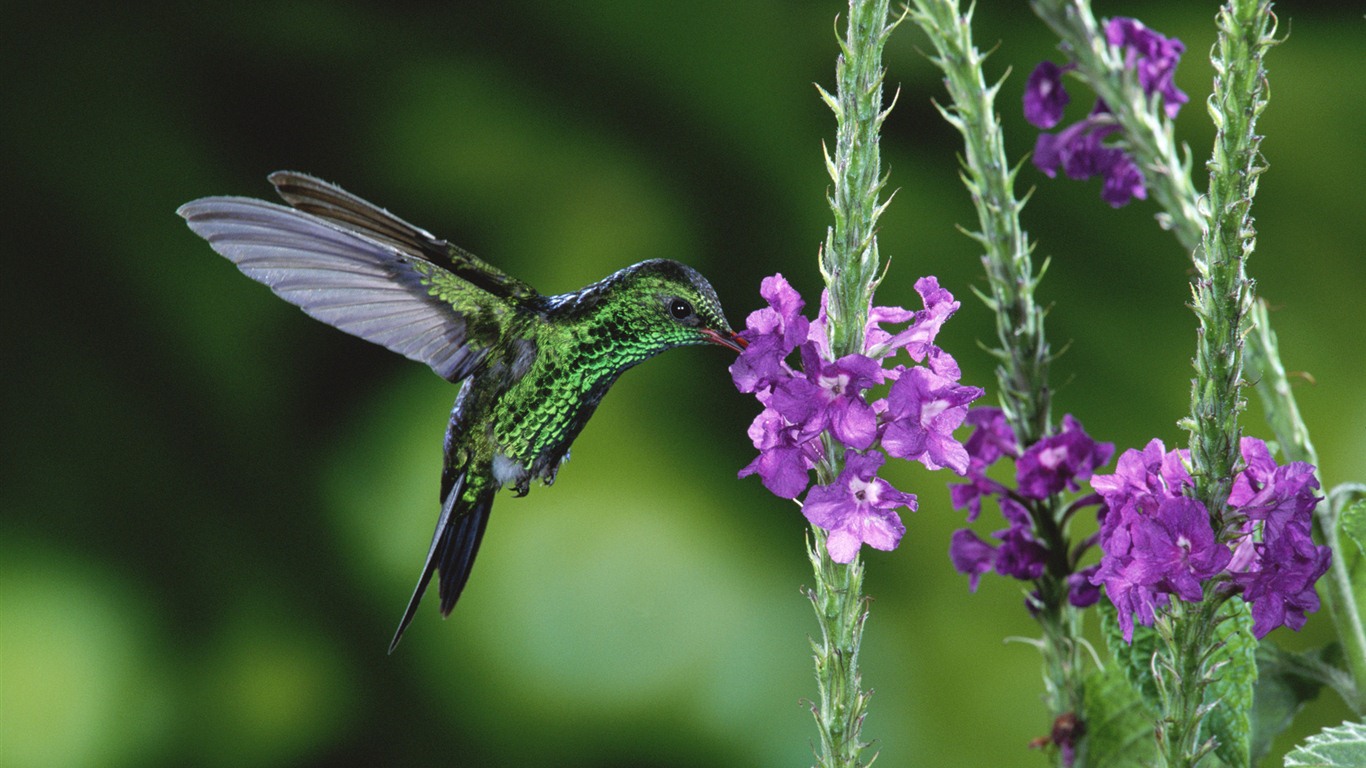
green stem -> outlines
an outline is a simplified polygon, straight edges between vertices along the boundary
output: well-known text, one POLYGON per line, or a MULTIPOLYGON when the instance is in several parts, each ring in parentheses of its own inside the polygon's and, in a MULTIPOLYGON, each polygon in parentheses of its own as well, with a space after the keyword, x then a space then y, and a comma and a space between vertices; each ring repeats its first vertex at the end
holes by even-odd
MULTIPOLYGON (((1253 249, 1255 234, 1250 209, 1261 167, 1255 123, 1266 103, 1263 55, 1272 42, 1270 4, 1267 0, 1230 0, 1218 15, 1219 39, 1213 60, 1217 72, 1208 110, 1217 132, 1209 169, 1209 193, 1201 200, 1192 185, 1188 150, 1184 161, 1178 154, 1171 123, 1154 97, 1145 95, 1135 73, 1126 69, 1122 52, 1108 44, 1086 0, 1030 0, 1037 14, 1059 35, 1076 64, 1075 73, 1104 100, 1123 132, 1125 148, 1144 172, 1148 188, 1165 212, 1158 218, 1191 254, 1196 271, 1192 305, 1199 321, 1190 417, 1182 423, 1189 432, 1195 494, 1206 506, 1217 529, 1238 524, 1225 514, 1231 480, 1240 460, 1239 448, 1243 338, 1254 291, 1244 266, 1253 249)), ((1167 657, 1158 659, 1167 669, 1163 716, 1158 729, 1160 748, 1168 766, 1194 766, 1212 745, 1196 743, 1204 713, 1203 665, 1210 652, 1209 620, 1214 609, 1209 599, 1198 606, 1176 606, 1168 618, 1167 657)))
MULTIPOLYGON (((1044 661, 1045 700, 1053 719, 1072 716, 1080 720, 1083 712, 1085 671, 1082 665, 1082 640, 1081 613, 1068 602, 1068 587, 1065 579, 1059 579, 1051 574, 1046 574, 1037 583, 1040 602, 1037 619, 1042 629, 1043 642, 1040 650, 1044 661)), ((1081 742, 1079 738, 1075 745, 1080 750, 1081 742)))
POLYGON ((1209 189, 1202 206, 1207 213, 1202 248, 1195 251, 1196 278, 1193 307, 1200 324, 1195 363, 1191 419, 1187 426, 1191 433, 1191 456, 1197 497, 1204 501, 1216 520, 1222 521, 1234 471, 1239 461, 1239 429, 1236 417, 1243 404, 1239 391, 1242 368, 1242 335, 1252 300, 1252 285, 1245 272, 1245 263, 1255 247, 1255 231, 1250 210, 1262 167, 1255 121, 1266 105, 1265 74, 1261 61, 1269 42, 1270 11, 1267 0, 1231 0, 1218 14, 1219 37, 1214 58, 1216 73, 1209 111, 1217 126, 1214 147, 1209 163, 1209 189))
MULTIPOLYGON (((1270 325, 1266 303, 1258 300, 1252 307, 1252 330, 1246 350, 1249 367, 1260 372, 1255 384, 1269 423, 1286 459, 1312 464, 1321 489, 1326 490, 1318 466, 1318 457, 1301 416, 1278 351, 1278 340, 1270 325)), ((1336 524, 1335 511, 1326 499, 1319 504, 1313 519, 1315 537, 1329 546, 1333 554, 1329 571, 1318 584, 1324 602, 1333 618, 1346 664, 1355 683, 1355 690, 1348 703, 1358 715, 1366 714, 1366 632, 1360 607, 1355 597, 1348 564, 1349 560, 1336 524)))
POLYGON ((936 52, 931 60, 943 71, 952 106, 938 110, 964 137, 963 182, 970 193, 978 215, 979 230, 968 234, 984 248, 983 262, 992 295, 984 300, 995 314, 998 346, 993 352, 1000 362, 997 371, 1003 409, 1021 445, 1028 446, 1044 436, 1051 430, 1051 391, 1047 382, 1051 353, 1044 331, 1044 313, 1033 298, 1039 279, 1031 259, 1032 247, 1019 219, 1025 203, 1016 198, 1013 190, 1016 172, 1005 156, 1003 132, 993 104, 1000 83, 987 87, 982 68, 984 56, 975 48, 971 35, 971 13, 962 14, 958 0, 914 0, 912 18, 926 33, 936 52))
POLYGON ((837 61, 837 90, 835 96, 820 88, 821 96, 837 118, 835 153, 826 155, 827 169, 835 186, 828 199, 834 217, 819 262, 830 295, 828 308, 832 348, 837 357, 862 351, 868 306, 880 267, 875 225, 887 202, 878 200, 885 182, 880 169, 879 131, 887 113, 882 106, 883 67, 881 63, 883 46, 896 25, 888 23, 888 0, 850 0, 845 39, 840 42, 841 54, 837 61))
POLYGON ((821 631, 820 638, 811 640, 820 700, 812 707, 820 740, 820 765, 824 768, 861 766, 861 751, 869 746, 860 739, 860 730, 871 693, 862 690, 858 662, 862 630, 867 617, 866 601, 862 597, 863 566, 858 556, 848 565, 832 562, 826 550, 824 532, 814 527, 808 552, 815 576, 815 588, 805 591, 813 605, 821 631))
POLYGON ((1213 738, 1200 743, 1201 724, 1209 710, 1205 702, 1205 692, 1211 681, 1207 663, 1213 649, 1219 602, 1207 587, 1205 600, 1193 605, 1174 599, 1167 614, 1159 618, 1156 628, 1164 643, 1164 649, 1155 661, 1156 680, 1163 713, 1157 723, 1156 734, 1159 750, 1168 768, 1193 768, 1216 747, 1213 738))
MULTIPOLYGON (((836 67, 837 87, 834 96, 821 88, 821 96, 835 114, 837 123, 834 154, 826 153, 826 164, 834 185, 829 200, 835 223, 829 228, 819 265, 829 293, 828 312, 832 350, 838 356, 864 351, 866 318, 880 268, 875 225, 887 202, 879 200, 884 181, 880 168, 879 129, 887 114, 882 105, 882 47, 896 25, 888 22, 888 0, 850 0, 846 30, 836 67)), ((816 586, 808 591, 822 632, 812 643, 819 700, 812 708, 820 738, 820 765, 824 768, 851 768, 862 765, 861 754, 868 745, 861 740, 860 731, 870 694, 862 690, 858 664, 860 643, 867 612, 862 592, 863 566, 857 557, 848 565, 832 562, 825 545, 825 533, 814 526, 809 551, 816 586)), ((817 468, 819 483, 828 484, 838 477, 841 459, 827 439, 825 458, 817 468)))
MULTIPOLYGON (((978 213, 978 231, 967 233, 985 249, 982 257, 991 295, 982 297, 995 316, 998 346, 992 352, 999 362, 996 370, 1002 408, 1022 447, 1028 447, 1051 432, 1051 393, 1048 376, 1051 354, 1044 330, 1044 312, 1033 300, 1040 276, 1033 267, 1031 245, 1019 218, 1024 205, 1013 193, 1016 170, 1007 160, 1002 129, 993 103, 1000 83, 988 87, 983 72, 983 56, 976 48, 971 37, 971 11, 963 12, 958 0, 913 0, 911 17, 927 35, 935 51, 931 59, 942 71, 952 104, 939 107, 940 114, 964 136, 963 179, 978 213)), ((1065 718, 1080 718, 1084 699, 1084 669, 1082 665, 1079 612, 1068 602, 1067 576, 1072 572, 1066 528, 1060 521, 1062 499, 1056 497, 1029 506, 1036 534, 1051 553, 1045 573, 1036 583, 1036 616, 1042 629, 1041 653, 1044 661, 1045 698, 1054 724, 1065 718)), ((1085 733, 1084 725, 1073 732, 1085 733)), ((1053 753, 1061 761, 1061 751, 1053 753)))
MULTIPOLYGON (((1189 431, 1194 496, 1205 504, 1217 531, 1240 525, 1226 510, 1233 475, 1240 463, 1238 415, 1244 404, 1241 395, 1243 337, 1254 289, 1244 269, 1256 243, 1251 208, 1262 168, 1256 122, 1266 104, 1266 80, 1261 60, 1270 43, 1270 14, 1267 0, 1229 0, 1218 14, 1218 40, 1213 62, 1217 71, 1208 109, 1217 131, 1209 163, 1209 188, 1200 208, 1205 212, 1202 245, 1193 252, 1196 271, 1192 307, 1199 322, 1190 418, 1183 423, 1189 431)), ((1170 647, 1176 695, 1164 700, 1164 722, 1158 731, 1163 754, 1170 768, 1188 768, 1197 764, 1215 745, 1198 743, 1205 708, 1206 663, 1212 651, 1212 629, 1216 604, 1207 585, 1205 600, 1198 606, 1172 613, 1175 641, 1170 647)))

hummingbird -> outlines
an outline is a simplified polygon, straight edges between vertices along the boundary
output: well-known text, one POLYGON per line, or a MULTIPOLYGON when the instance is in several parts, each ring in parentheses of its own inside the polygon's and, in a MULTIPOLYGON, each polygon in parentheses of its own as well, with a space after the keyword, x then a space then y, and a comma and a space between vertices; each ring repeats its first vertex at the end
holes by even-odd
POLYGON ((712 285, 699 272, 677 261, 655 258, 626 267, 578 291, 548 296, 476 256, 332 184, 302 173, 279 171, 268 178, 286 205, 245 197, 222 196, 197 199, 177 209, 192 231, 244 273, 317 320, 427 365, 440 377, 460 385, 445 433, 439 516, 420 576, 388 650, 392 653, 410 624, 432 577, 438 578, 441 615, 448 616, 467 583, 497 491, 505 486, 525 497, 534 478, 551 485, 575 440, 612 384, 626 370, 670 348, 710 343, 741 352, 747 342, 730 328, 712 285))

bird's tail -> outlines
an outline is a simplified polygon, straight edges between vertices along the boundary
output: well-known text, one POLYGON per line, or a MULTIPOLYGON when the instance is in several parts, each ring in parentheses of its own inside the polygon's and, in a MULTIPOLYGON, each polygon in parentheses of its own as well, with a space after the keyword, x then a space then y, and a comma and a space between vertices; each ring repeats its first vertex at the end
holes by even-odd
POLYGON ((485 531, 496 488, 486 484, 469 483, 467 471, 457 477, 443 500, 442 508, 422 573, 417 583, 404 615, 389 647, 389 653, 393 652, 414 616, 418 605, 434 572, 439 571, 440 610, 443 617, 449 615, 468 580, 477 551, 485 531))

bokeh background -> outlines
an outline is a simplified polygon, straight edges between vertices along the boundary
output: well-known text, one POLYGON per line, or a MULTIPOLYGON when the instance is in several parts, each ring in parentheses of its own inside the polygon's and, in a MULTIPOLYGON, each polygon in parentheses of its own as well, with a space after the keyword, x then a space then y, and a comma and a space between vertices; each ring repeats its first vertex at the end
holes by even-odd
MULTIPOLYGON (((8 6, 4 26, 5 326, 0 525, 0 764, 7 766, 789 766, 809 763, 814 732, 803 698, 814 695, 807 638, 816 628, 799 587, 810 580, 798 510, 734 474, 753 454, 743 432, 757 405, 730 387, 724 350, 688 348, 625 375, 579 440, 556 488, 500 499, 469 590, 448 622, 428 603, 394 656, 384 652, 421 564, 435 516, 441 439, 454 389, 422 367, 311 321, 221 260, 173 214, 179 204, 210 193, 269 196, 268 171, 297 168, 336 182, 490 259, 549 293, 573 289, 648 256, 683 259, 711 276, 735 324, 759 304, 759 279, 780 270, 812 301, 820 288, 814 258, 828 221, 821 147, 834 125, 811 83, 833 84, 835 2, 657 3, 261 2, 19 5, 8 6)), ((1366 48, 1359 5, 1288 1, 1277 6, 1288 41, 1273 51, 1254 277, 1271 303, 1288 368, 1308 372, 1296 389, 1330 482, 1366 479, 1363 167, 1366 48)), ((945 558, 950 534, 963 518, 949 508, 943 477, 898 466, 891 479, 922 497, 900 550, 866 556, 873 610, 864 645, 864 682, 876 692, 865 730, 888 765, 1043 766, 1026 742, 1047 732, 1036 652, 1006 637, 1035 635, 1016 584, 989 577, 973 596, 945 558)), ((1048 180, 1026 166, 1019 187, 1038 186, 1024 220, 1051 265, 1041 291, 1055 348, 1056 407, 1122 448, 1185 438, 1174 423, 1187 411, 1195 322, 1187 307, 1188 260, 1142 201, 1116 212, 1099 201, 1097 184, 1048 180)), ((918 30, 906 24, 887 46, 888 86, 902 88, 882 145, 897 197, 882 222, 881 250, 893 263, 880 300, 915 307, 914 279, 935 273, 964 303, 941 337, 971 381, 991 388, 991 317, 971 291, 984 286, 974 244, 954 229, 976 220, 956 175, 958 138, 930 106, 944 96, 918 30)), ((1024 75, 1055 46, 1024 4, 983 0, 975 29, 995 74, 1014 68, 1000 98, 1012 157, 1024 157, 1036 135, 1018 115, 1024 75)), ((1193 97, 1178 125, 1200 168, 1212 136, 1200 102, 1209 89, 1214 3, 1097 3, 1098 15, 1135 15, 1190 46, 1177 80, 1193 97)), ((1301 716, 1298 736, 1348 716, 1330 692, 1301 716)), ((1280 629, 1274 641, 1297 648, 1327 642, 1332 629, 1319 617, 1299 636, 1280 629)), ((1249 433, 1268 436, 1255 401, 1245 419, 1249 433)))

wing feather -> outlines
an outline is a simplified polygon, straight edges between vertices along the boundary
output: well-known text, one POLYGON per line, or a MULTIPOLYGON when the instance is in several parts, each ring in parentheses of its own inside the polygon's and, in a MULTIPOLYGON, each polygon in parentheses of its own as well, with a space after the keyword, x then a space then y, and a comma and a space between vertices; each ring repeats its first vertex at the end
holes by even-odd
POLYGON ((371 203, 336 186, 303 173, 277 170, 268 177, 279 195, 291 206, 337 224, 346 229, 356 231, 376 241, 444 267, 457 276, 494 295, 533 306, 541 297, 533 288, 472 254, 451 244, 371 203))
POLYGON ((177 210, 193 230, 249 277, 270 287, 276 294, 318 320, 426 364, 444 378, 454 381, 469 375, 497 341, 500 323, 487 321, 503 312, 499 299, 469 285, 458 291, 460 306, 451 303, 452 288, 462 286, 448 271, 392 243, 343 228, 341 224, 281 205, 241 197, 211 197, 190 202, 177 210))

